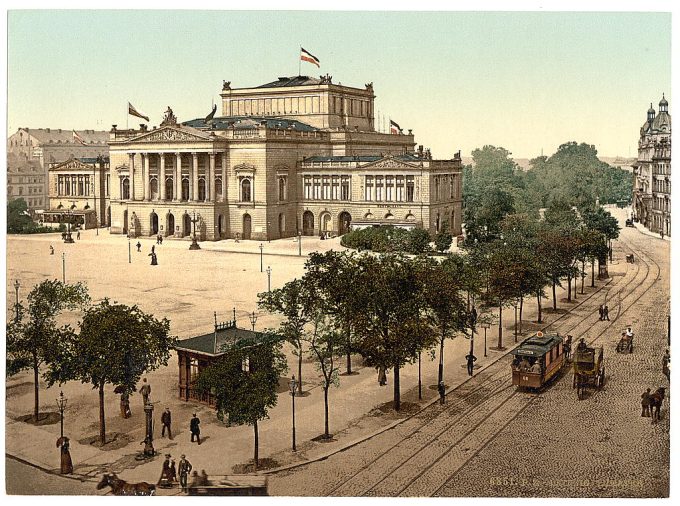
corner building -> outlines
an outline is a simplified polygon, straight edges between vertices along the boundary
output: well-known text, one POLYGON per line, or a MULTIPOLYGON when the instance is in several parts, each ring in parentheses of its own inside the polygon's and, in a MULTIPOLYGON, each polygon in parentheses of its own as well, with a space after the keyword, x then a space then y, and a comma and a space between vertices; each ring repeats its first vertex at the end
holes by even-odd
POLYGON ((416 146, 412 133, 385 134, 374 130, 374 94, 371 82, 362 89, 333 84, 330 75, 316 79, 305 76, 285 77, 258 87, 234 89, 225 80, 222 91, 222 116, 179 123, 169 106, 160 125, 149 130, 146 124, 134 130, 111 129, 109 144, 111 175, 111 233, 188 237, 194 230, 201 241, 234 238, 265 240, 303 235, 340 235, 353 228, 390 224, 409 228, 420 226, 434 233, 445 227, 454 234, 461 234, 461 162, 459 153, 451 160, 433 160, 428 150, 416 146))

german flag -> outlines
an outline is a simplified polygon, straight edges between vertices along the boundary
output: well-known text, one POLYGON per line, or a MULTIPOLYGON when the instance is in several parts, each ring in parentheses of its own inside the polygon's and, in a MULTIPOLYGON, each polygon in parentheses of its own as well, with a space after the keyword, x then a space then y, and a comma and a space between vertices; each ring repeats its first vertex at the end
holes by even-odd
POLYGON ((301 53, 300 57, 301 61, 305 61, 314 64, 318 67, 320 68, 320 63, 319 59, 301 47, 301 53))
POLYGON ((72 137, 74 142, 77 142, 83 145, 85 145, 85 142, 83 138, 74 130, 72 130, 72 137))

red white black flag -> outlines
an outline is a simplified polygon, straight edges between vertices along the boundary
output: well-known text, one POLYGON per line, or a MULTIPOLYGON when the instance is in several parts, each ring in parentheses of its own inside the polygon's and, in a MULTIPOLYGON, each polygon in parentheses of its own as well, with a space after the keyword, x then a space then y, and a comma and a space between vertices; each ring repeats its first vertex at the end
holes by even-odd
POLYGON ((72 132, 72 137, 74 142, 77 142, 83 145, 85 145, 85 142, 83 138, 74 130, 72 132))
POLYGON ((306 61, 316 65, 316 66, 320 68, 320 64, 319 59, 301 47, 301 53, 300 58, 302 61, 306 61))
POLYGON ((141 118, 149 122, 149 117, 145 115, 140 112, 129 102, 128 103, 128 114, 131 115, 141 118))
POLYGON ((390 133, 393 134, 400 134, 402 131, 401 127, 395 122, 392 120, 390 120, 390 133))

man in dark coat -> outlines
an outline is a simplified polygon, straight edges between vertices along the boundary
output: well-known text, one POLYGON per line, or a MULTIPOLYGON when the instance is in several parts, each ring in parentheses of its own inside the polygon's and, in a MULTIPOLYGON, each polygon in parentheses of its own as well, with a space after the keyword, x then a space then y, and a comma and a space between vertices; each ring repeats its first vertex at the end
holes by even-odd
POLYGON ((646 392, 641 395, 642 417, 648 417, 652 415, 650 415, 651 393, 651 389, 647 388, 646 392))
POLYGON ((182 489, 182 491, 186 491, 187 487, 188 476, 192 469, 192 464, 187 460, 185 455, 181 455, 181 458, 178 465, 179 478, 179 482, 182 489))
POLYGON ((196 438, 199 446, 201 444, 200 437, 200 427, 199 429, 200 421, 198 418, 195 413, 194 413, 192 418, 190 422, 191 442, 194 442, 194 438, 196 438))
POLYGON ((170 488, 172 480, 172 464, 170 459, 171 455, 166 453, 165 457, 165 461, 163 462, 162 471, 161 475, 157 484, 163 488, 170 488))
POLYGON ((165 411, 161 414, 162 430, 162 437, 165 437, 165 432, 167 428, 169 440, 172 440, 171 423, 171 414, 170 409, 166 407, 165 411))
POLYGON ((445 385, 443 381, 440 381, 438 385, 438 391, 440 398, 440 404, 444 404, 445 403, 446 391, 445 385))
POLYGON ((474 364, 477 359, 472 353, 468 353, 470 354, 466 355, 468 375, 471 376, 473 375, 474 364))
POLYGON ((610 321, 609 314, 609 310, 608 305, 605 304, 604 307, 603 320, 610 321))
POLYGON ((602 321, 604 317, 604 305, 600 305, 599 310, 599 320, 602 321))

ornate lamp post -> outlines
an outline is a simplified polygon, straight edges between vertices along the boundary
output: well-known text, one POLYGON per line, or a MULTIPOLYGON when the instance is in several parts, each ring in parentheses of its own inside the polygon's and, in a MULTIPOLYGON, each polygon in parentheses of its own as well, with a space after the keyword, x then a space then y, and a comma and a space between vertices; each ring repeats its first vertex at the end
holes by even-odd
POLYGON ((298 231, 298 242, 299 256, 301 256, 302 255, 301 250, 301 243, 302 235, 301 231, 298 231))
POLYGON ((128 258, 130 264, 131 262, 131 245, 130 236, 128 233, 128 258))
POLYGON ((17 280, 15 280, 14 287, 16 292, 15 313, 15 321, 18 322, 19 320, 19 294, 20 282, 17 280))
POLYGON ((261 272, 263 272, 263 249, 264 247, 262 243, 261 242, 259 246, 260 252, 261 268, 261 272))
POLYGON ((487 329, 490 328, 490 323, 486 322, 482 322, 480 325, 484 328, 484 357, 487 357, 487 329))
POLYGON ((197 250, 201 249, 197 241, 196 232, 196 224, 200 219, 200 217, 196 219, 196 213, 194 210, 193 215, 193 219, 192 217, 191 221, 193 225, 193 233, 192 242, 189 248, 191 250, 197 250))
POLYGON ((271 275, 272 271, 271 266, 268 266, 267 270, 266 271, 268 275, 268 292, 271 292, 271 275))
POLYGON ((67 399, 64 395, 62 390, 59 396, 56 400, 57 405, 60 415, 60 437, 64 437, 64 413, 67 403, 67 399))
POLYGON ((254 333, 255 330, 255 325, 258 318, 258 317, 254 311, 253 311, 251 315, 249 315, 250 321, 252 325, 252 329, 254 333))
MULTIPOLYGON (((64 243, 74 243, 74 241, 71 235, 71 209, 75 208, 75 203, 69 208, 67 210, 67 230, 66 235, 64 238, 64 243)), ((60 203, 57 207, 57 209, 63 209, 63 205, 60 203)))
POLYGON ((292 450, 296 452, 296 441, 295 418, 295 398, 296 392, 297 382, 294 375, 293 375, 289 383, 289 388, 291 393, 292 399, 292 450))
POLYGON ((66 253, 62 252, 62 281, 65 285, 66 284, 65 273, 65 254, 66 253))

